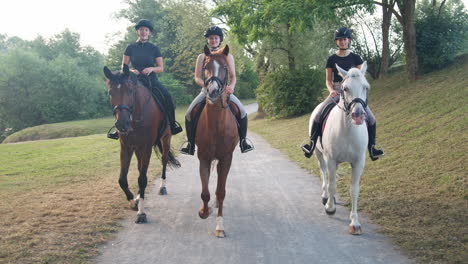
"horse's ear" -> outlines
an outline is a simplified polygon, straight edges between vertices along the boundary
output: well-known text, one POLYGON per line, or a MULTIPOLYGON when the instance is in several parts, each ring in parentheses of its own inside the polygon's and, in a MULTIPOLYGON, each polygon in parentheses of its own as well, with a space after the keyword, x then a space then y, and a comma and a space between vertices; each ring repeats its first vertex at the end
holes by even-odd
POLYGON ((111 80, 114 79, 114 76, 107 66, 104 66, 103 70, 105 75, 107 79, 111 80))
POLYGON ((223 50, 223 54, 227 56, 229 53, 229 47, 227 44, 223 50))
POLYGON ((206 56, 209 56, 211 54, 210 50, 206 44, 204 47, 204 52, 206 56))
POLYGON ((348 72, 340 67, 336 64, 335 64, 337 69, 340 76, 344 78, 346 75, 347 77, 348 72))
POLYGON ((365 76, 365 75, 367 68, 367 61, 364 61, 361 67, 361 71, 364 76, 365 76))
POLYGON ((129 67, 127 64, 123 64, 123 68, 122 69, 124 74, 128 76, 130 74, 129 67))

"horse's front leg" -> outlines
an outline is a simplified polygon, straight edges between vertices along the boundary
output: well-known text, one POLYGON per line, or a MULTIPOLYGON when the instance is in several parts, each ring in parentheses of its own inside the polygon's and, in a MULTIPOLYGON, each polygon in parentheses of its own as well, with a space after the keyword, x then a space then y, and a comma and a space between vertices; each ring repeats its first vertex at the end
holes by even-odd
POLYGON ((121 146, 120 157, 120 161, 121 167, 119 179, 119 184, 121 188, 124 192, 129 202, 130 208, 135 209, 135 204, 134 197, 133 193, 129 190, 127 177, 130 164, 131 158, 133 154, 133 150, 131 148, 127 147, 121 146))
POLYGON ((211 209, 208 205, 208 203, 210 199, 210 194, 208 186, 209 185, 210 169, 211 162, 208 160, 200 160, 200 167, 199 169, 200 173, 200 177, 202 185, 202 189, 201 198, 203 201, 203 206, 199 211, 199 215, 202 219, 206 219, 211 213, 211 209))
POLYGON ((315 151, 316 157, 317 158, 320 169, 322 184, 322 192, 321 196, 323 205, 325 205, 327 202, 329 198, 328 187, 327 170, 327 166, 322 153, 320 150, 316 149, 315 151))
POLYGON ((137 217, 135 223, 146 223, 147 221, 145 209, 144 207, 145 191, 147 184, 147 172, 152 151, 151 145, 149 145, 137 150, 136 153, 138 160, 138 168, 140 173, 138 178, 139 194, 138 210, 137 217))
MULTIPOLYGON (((362 232, 361 225, 359 222, 357 210, 358 200, 359 195, 360 191, 360 179, 364 169, 364 162, 360 162, 359 164, 353 164, 352 169, 352 181, 350 189, 350 193, 352 200, 352 206, 351 210, 350 215, 351 222, 349 226, 349 230, 350 234, 356 235, 360 235, 362 232)), ((365 160, 365 158, 362 159, 365 160)))
POLYGON ((232 154, 229 155, 222 160, 219 160, 217 167, 218 177, 216 193, 216 197, 218 206, 218 214, 216 220, 217 224, 215 234, 217 237, 224 238, 225 236, 224 226, 223 219, 223 202, 225 197, 226 191, 226 187, 227 177, 231 166, 232 160, 232 154))
MULTIPOLYGON (((328 189, 329 197, 335 197, 336 191, 336 172, 338 164, 333 160, 328 159, 326 162, 327 166, 328 178, 328 189)), ((325 209, 326 213, 331 215, 335 213, 336 211, 335 200, 333 199, 328 199, 328 200, 325 205, 325 209)))

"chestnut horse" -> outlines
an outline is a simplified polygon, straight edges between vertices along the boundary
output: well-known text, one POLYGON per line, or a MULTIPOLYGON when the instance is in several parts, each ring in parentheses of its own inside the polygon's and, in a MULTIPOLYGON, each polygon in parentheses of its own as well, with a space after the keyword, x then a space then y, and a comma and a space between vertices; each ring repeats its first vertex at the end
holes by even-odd
POLYGON ((106 67, 104 67, 105 76, 109 79, 107 83, 110 100, 116 121, 115 125, 119 135, 121 148, 120 157, 120 168, 121 166, 119 181, 120 186, 125 193, 132 209, 138 210, 136 223, 144 223, 147 221, 144 207, 145 189, 147 185, 147 172, 153 147, 156 153, 156 146, 162 154, 162 170, 160 194, 166 194, 166 189, 165 185, 166 177, 166 165, 180 167, 180 164, 170 151, 171 134, 166 117, 165 119, 163 113, 152 97, 151 92, 138 81, 137 77, 134 73, 130 73, 127 65, 124 65, 123 72, 112 72, 106 67), (128 186, 127 176, 132 156, 134 151, 138 161, 139 178, 138 176, 139 195, 135 198, 128 186))
POLYGON ((227 62, 227 56, 229 52, 229 48, 226 44, 225 48, 213 53, 205 46, 204 54, 205 52, 204 72, 206 80, 204 90, 206 94, 206 104, 202 111, 197 125, 195 142, 198 148, 197 154, 200 162, 199 168, 202 187, 201 197, 203 201, 203 207, 199 210, 199 215, 202 219, 206 219, 211 213, 211 209, 208 205, 210 198, 210 193, 208 188, 211 166, 212 162, 217 161, 217 172, 218 176, 216 192, 216 201, 218 208, 218 214, 216 220, 217 224, 215 233, 217 237, 225 237, 222 212, 225 195, 226 180, 230 169, 234 150, 239 140, 236 119, 234 115, 228 107, 228 99, 229 95, 226 89, 228 77, 227 62))

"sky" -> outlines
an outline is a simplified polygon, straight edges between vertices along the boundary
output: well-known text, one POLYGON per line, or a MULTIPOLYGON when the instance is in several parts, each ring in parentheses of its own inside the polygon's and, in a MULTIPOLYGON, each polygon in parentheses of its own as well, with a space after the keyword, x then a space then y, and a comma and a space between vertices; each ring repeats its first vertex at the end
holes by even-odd
POLYGON ((63 31, 67 28, 71 31, 80 34, 80 41, 83 46, 89 45, 101 52, 105 54, 110 46, 106 41, 106 36, 125 31, 126 28, 129 24, 125 21, 117 21, 111 17, 116 11, 129 7, 121 1, 123 0, 16 0, 0 0, 1 5, 0 24, 0 34, 5 34, 9 37, 17 36, 26 40, 33 40, 39 35, 49 38, 63 31))

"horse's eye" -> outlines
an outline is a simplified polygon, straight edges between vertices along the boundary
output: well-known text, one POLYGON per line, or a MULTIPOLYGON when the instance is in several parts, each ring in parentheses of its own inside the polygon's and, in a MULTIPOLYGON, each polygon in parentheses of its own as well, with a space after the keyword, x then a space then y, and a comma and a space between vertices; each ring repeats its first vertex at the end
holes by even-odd
POLYGON ((346 87, 345 87, 342 89, 346 92, 349 92, 349 89, 346 87))

